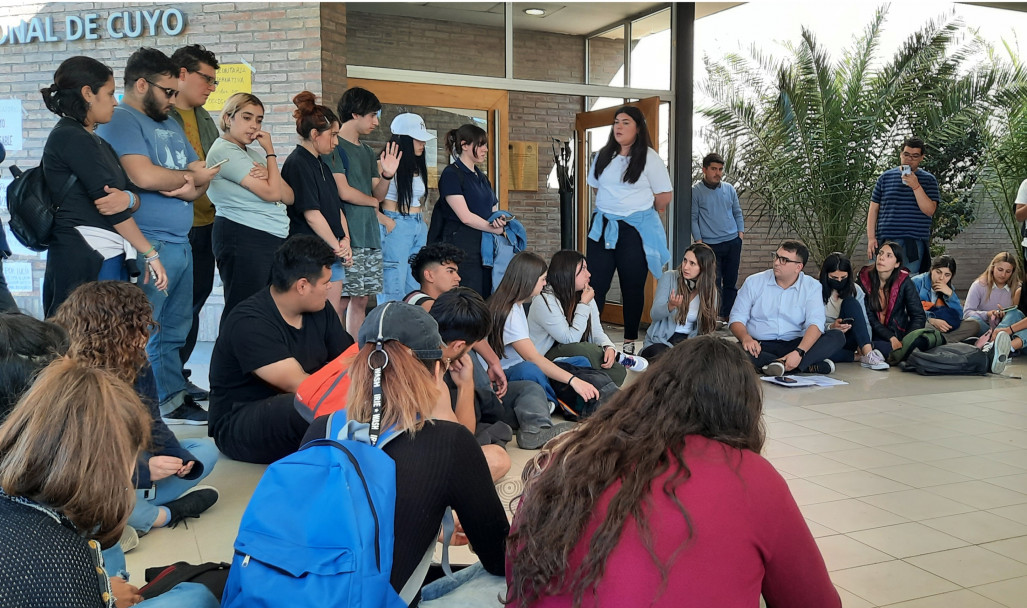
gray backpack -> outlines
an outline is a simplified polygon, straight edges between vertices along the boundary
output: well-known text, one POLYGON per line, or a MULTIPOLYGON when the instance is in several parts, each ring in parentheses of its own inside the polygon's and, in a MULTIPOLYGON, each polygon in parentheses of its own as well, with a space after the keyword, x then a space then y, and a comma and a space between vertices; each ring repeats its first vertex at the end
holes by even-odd
POLYGON ((914 371, 922 375, 985 375, 989 372, 990 362, 989 354, 971 345, 962 343, 952 343, 937 346, 927 351, 916 349, 909 356, 900 366, 905 371, 914 371))

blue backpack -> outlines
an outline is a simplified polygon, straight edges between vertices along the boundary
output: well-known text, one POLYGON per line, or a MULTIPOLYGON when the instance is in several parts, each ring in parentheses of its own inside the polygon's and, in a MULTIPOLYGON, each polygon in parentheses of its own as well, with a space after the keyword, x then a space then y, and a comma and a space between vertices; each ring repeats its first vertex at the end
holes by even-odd
POLYGON ((222 608, 236 608, 333 606, 359 608, 398 608, 407 606, 390 584, 394 544, 394 521, 396 497, 395 463, 380 447, 399 434, 388 430, 380 435, 367 424, 346 420, 344 411, 329 416, 327 438, 310 441, 297 452, 270 465, 257 486, 243 516, 234 546, 235 554, 223 597, 222 608))

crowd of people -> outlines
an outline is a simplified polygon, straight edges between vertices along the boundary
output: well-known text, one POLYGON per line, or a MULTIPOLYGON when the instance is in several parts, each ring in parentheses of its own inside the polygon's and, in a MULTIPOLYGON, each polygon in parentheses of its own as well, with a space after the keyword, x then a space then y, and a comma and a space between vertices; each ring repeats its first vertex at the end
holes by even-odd
POLYGON ((293 97, 297 144, 280 166, 261 100, 249 92, 231 95, 216 122, 202 106, 218 84, 213 52, 194 44, 168 55, 146 47, 128 57, 120 105, 112 69, 91 57, 67 58, 42 93, 47 108, 59 117, 41 159, 51 191, 67 191, 55 220, 43 288, 46 322, 15 313, 0 314, 0 517, 0 546, 17 564, 0 572, 0 604, 9 605, 114 606, 209 606, 218 601, 203 585, 186 584, 146 601, 128 581, 123 554, 151 530, 198 517, 218 501, 217 489, 199 485, 223 456, 257 464, 275 463, 329 432, 331 421, 298 405, 297 393, 319 370, 342 361, 337 380, 349 383, 340 409, 349 420, 397 435, 382 448, 396 467, 395 545, 390 582, 406 603, 416 605, 424 563, 449 507, 460 517, 456 535, 471 543, 486 573, 505 577, 512 606, 635 605, 673 605, 683 596, 703 605, 754 605, 761 594, 769 606, 841 606, 819 551, 782 477, 760 454, 764 439, 759 373, 777 377, 792 373, 832 374, 843 362, 881 371, 940 344, 968 341, 988 352, 994 373, 1027 341, 1027 301, 1019 257, 1000 251, 961 299, 951 285, 958 263, 948 254, 930 259, 929 226, 940 196, 935 178, 919 167, 926 145, 915 138, 903 143, 900 166, 880 176, 867 217, 868 264, 861 268, 841 252, 818 261, 819 278, 806 273, 810 250, 799 240, 786 239, 770 254, 770 268, 737 282, 745 225, 736 191, 724 180, 724 158, 710 153, 692 190, 691 243, 676 268, 664 270, 671 258, 662 217, 674 194, 668 169, 653 148, 644 115, 632 105, 617 109, 608 141, 592 159, 587 182, 597 193, 584 254, 565 249, 547 259, 527 248, 524 226, 500 207, 489 177, 479 167, 488 152, 486 132, 473 124, 453 128, 442 139, 450 162, 441 173, 430 225, 424 219, 429 187, 425 148, 435 137, 416 113, 398 114, 382 151, 362 141, 378 127, 382 105, 372 91, 347 89, 333 111, 308 90, 293 97), (193 384, 185 366, 196 344, 199 311, 211 292, 215 269, 224 285, 225 305, 210 363, 210 393, 193 384), (512 468, 505 446, 514 439, 521 449, 536 450, 512 525, 493 486, 512 468), (617 345, 600 320, 616 272, 625 309, 623 342, 617 345), (650 273, 658 280, 643 345, 636 351, 650 273), (179 439, 168 427, 175 424, 206 425, 210 439, 179 439))

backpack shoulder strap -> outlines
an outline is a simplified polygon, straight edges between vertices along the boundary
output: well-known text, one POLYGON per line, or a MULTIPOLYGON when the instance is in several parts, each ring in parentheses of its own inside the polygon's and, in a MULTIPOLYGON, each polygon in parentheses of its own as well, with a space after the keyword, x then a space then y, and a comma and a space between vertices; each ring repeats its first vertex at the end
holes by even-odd
POLYGON ((73 173, 70 174, 57 196, 56 200, 52 200, 53 205, 55 210, 59 208, 65 197, 73 186, 77 181, 77 176, 73 173))

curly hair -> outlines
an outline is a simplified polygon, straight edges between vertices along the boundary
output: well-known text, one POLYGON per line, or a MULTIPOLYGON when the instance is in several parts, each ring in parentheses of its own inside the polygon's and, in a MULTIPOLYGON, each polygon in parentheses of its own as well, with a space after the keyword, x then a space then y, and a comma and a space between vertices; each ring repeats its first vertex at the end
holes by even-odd
POLYGON ((83 284, 76 288, 60 306, 53 320, 67 330, 70 342, 68 355, 91 365, 107 369, 129 384, 133 383, 148 358, 144 346, 152 328, 156 329, 151 306, 141 288, 131 283, 120 281, 97 281, 83 284))
POLYGON ((555 447, 542 473, 526 483, 521 507, 516 515, 508 543, 508 561, 513 575, 507 602, 518 607, 530 606, 546 595, 571 594, 575 608, 581 605, 585 594, 594 592, 603 578, 606 559, 614 551, 629 520, 635 521, 642 542, 661 575, 664 589, 672 563, 687 543, 664 562, 655 552, 654 532, 648 517, 652 492, 661 492, 671 500, 694 535, 694 526, 686 508, 675 495, 678 487, 688 482, 691 473, 683 457, 689 436, 699 435, 738 449, 759 452, 763 447, 762 398, 757 378, 742 349, 711 336, 702 336, 684 341, 652 364, 643 381, 635 382, 618 393, 567 439, 555 447), (616 487, 603 520, 590 538, 583 537, 602 498, 609 488, 616 487), (588 549, 578 568, 568 570, 568 558, 579 545, 588 549), (669 472, 667 479, 654 488, 654 481, 669 472))

